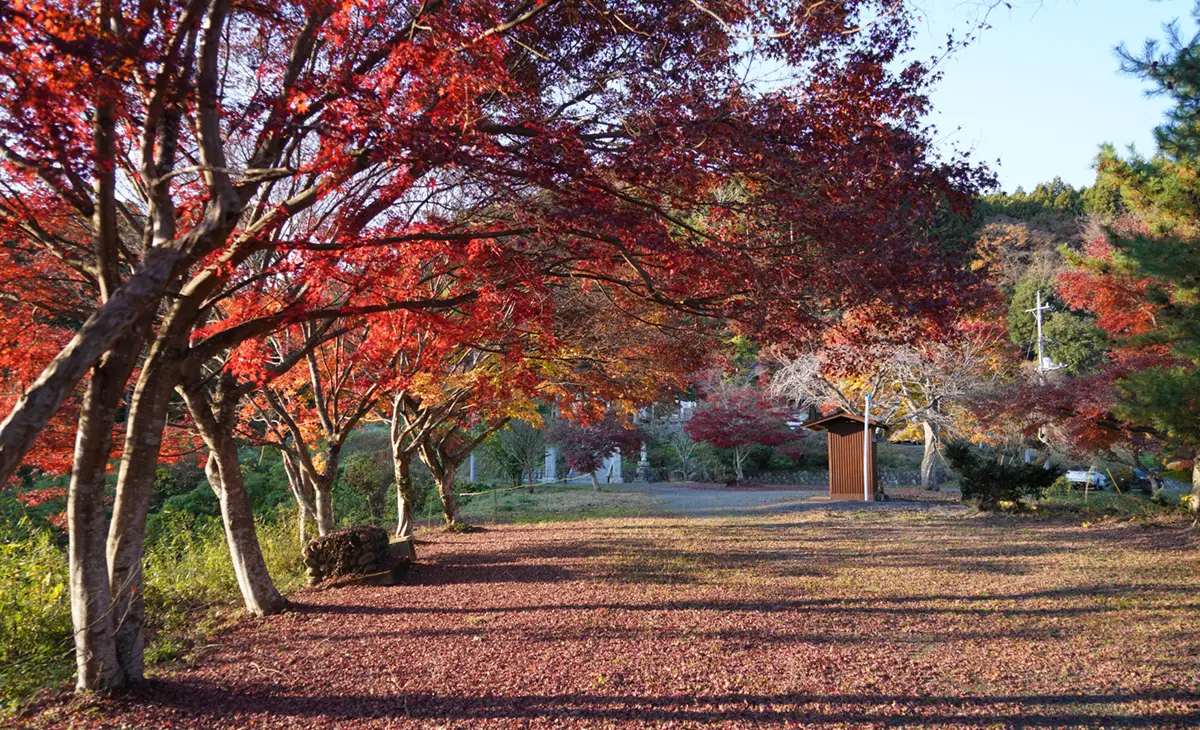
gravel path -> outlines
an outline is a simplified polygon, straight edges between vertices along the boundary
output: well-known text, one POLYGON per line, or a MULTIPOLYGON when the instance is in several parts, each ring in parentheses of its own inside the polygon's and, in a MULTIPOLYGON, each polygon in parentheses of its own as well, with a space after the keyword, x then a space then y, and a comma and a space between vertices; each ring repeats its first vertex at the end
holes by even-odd
POLYGON ((424 532, 421 559, 402 586, 304 590, 292 596, 292 610, 278 616, 240 619, 210 637, 194 662, 153 669, 152 680, 112 698, 47 701, 16 724, 40 730, 571 730, 939 728, 1200 728, 1200 633, 1188 628, 1200 609, 1200 538, 1184 529, 1149 529, 1134 523, 1081 524, 1078 520, 1050 520, 875 509, 869 511, 805 512, 727 518, 630 518, 507 526, 470 533, 424 532))
POLYGON ((661 513, 672 515, 703 516, 733 516, 787 513, 805 510, 883 510, 926 509, 936 506, 946 509, 950 505, 898 500, 866 503, 850 501, 826 502, 812 500, 829 494, 826 489, 814 490, 797 489, 793 490, 701 487, 670 484, 666 485, 648 484, 610 484, 606 489, 641 493, 659 501, 661 513))

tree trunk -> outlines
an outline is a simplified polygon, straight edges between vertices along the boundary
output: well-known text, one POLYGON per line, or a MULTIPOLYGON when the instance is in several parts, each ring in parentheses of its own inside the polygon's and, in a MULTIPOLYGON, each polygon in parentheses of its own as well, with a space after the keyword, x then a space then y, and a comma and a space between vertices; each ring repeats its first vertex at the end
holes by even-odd
POLYGON ((1200 450, 1198 450, 1193 460, 1192 479, 1192 487, 1191 492, 1186 501, 1190 509, 1194 512, 1200 512, 1200 450))
POLYGON ((307 525, 316 523, 315 493, 304 469, 293 462, 291 455, 283 450, 282 457, 285 473, 289 483, 289 488, 297 504, 298 513, 297 517, 299 542, 304 545, 308 540, 307 525))
POLYGON ((142 583, 145 529, 171 393, 178 379, 178 365, 160 340, 143 368, 132 398, 124 448, 119 472, 107 547, 109 577, 115 608, 115 632, 118 660, 129 681, 137 681, 143 678, 144 627, 145 611, 142 583))
POLYGON ((735 469, 735 476, 738 481, 744 480, 743 463, 749 451, 743 451, 742 447, 734 447, 735 469))
POLYGON ((265 615, 279 612, 288 604, 271 580, 257 537, 251 502, 245 488, 231 422, 236 413, 238 396, 233 396, 224 401, 221 396, 237 389, 224 381, 218 392, 219 413, 215 413, 206 391, 190 379, 179 389, 209 451, 206 472, 210 485, 218 497, 227 544, 241 593, 248 612, 255 615, 265 615), (229 389, 222 394, 223 387, 229 389))
POLYGON ((601 488, 596 475, 595 471, 591 471, 589 475, 594 491, 600 491, 601 488))
POLYGON ((333 443, 328 446, 325 455, 324 472, 312 480, 315 493, 316 505, 316 517, 319 534, 325 535, 335 530, 335 521, 333 507, 332 491, 337 478, 340 465, 340 458, 341 444, 333 443))
POLYGON ((413 530, 412 506, 415 500, 414 487, 411 476, 411 461, 409 457, 393 453, 393 466, 396 488, 398 521, 395 536, 402 538, 411 538, 413 530))
POLYGON ((332 500, 332 490, 333 482, 336 477, 336 470, 330 479, 328 473, 314 484, 316 512, 315 516, 319 535, 323 536, 333 531, 335 527, 332 500))
POLYGON ((458 520, 458 507, 454 487, 457 465, 445 465, 437 477, 437 486, 443 509, 444 517, 447 527, 456 527, 458 520))
POLYGON ((938 456, 937 443, 937 433, 932 424, 926 421, 922 423, 924 434, 924 452, 920 469, 921 488, 926 490, 937 491, 938 487, 937 460, 938 456))
POLYGON ((121 686, 126 678, 118 661, 114 629, 112 594, 106 558, 107 518, 104 497, 106 469, 112 444, 112 425, 125 388, 140 350, 140 341, 131 343, 127 337, 93 370, 85 392, 79 418, 67 507, 69 538, 69 580, 77 671, 76 689, 83 691, 102 691, 121 686))
POLYGON ((210 452, 206 473, 219 498, 227 543, 238 583, 247 611, 258 616, 279 613, 288 603, 274 585, 265 563, 257 537, 251 503, 245 488, 238 462, 236 445, 231 438, 222 438, 217 439, 222 450, 219 454, 210 452))
POLYGON ((377 493, 364 495, 372 525, 379 525, 382 520, 381 514, 382 510, 380 505, 382 495, 377 493))
POLYGON ((409 452, 403 450, 393 442, 392 457, 397 500, 397 524, 395 536, 404 542, 408 557, 411 561, 416 561, 416 554, 412 510, 415 499, 415 489, 411 476, 411 456, 409 452))

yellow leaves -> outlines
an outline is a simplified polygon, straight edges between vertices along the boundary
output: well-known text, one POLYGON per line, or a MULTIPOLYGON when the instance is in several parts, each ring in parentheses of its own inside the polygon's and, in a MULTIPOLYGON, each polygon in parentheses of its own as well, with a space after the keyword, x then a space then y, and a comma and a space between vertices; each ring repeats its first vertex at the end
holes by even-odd
POLYGON ((522 398, 505 402, 499 413, 499 417, 514 420, 521 420, 538 429, 543 427, 543 420, 538 408, 537 402, 528 398, 522 398))

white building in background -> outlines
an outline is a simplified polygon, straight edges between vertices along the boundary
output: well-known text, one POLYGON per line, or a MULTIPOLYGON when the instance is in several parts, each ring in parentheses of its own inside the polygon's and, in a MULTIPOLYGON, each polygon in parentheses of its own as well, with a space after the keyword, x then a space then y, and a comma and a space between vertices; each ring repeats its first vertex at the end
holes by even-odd
MULTIPOLYGON (((602 466, 594 473, 597 480, 600 484, 610 483, 624 483, 621 456, 619 452, 605 459, 602 466)), ((542 483, 551 483, 559 480, 557 465, 559 451, 557 447, 547 447, 544 473, 542 483)), ((560 477, 567 483, 585 482, 590 483, 590 474, 576 474, 568 468, 568 473, 560 477)))
POLYGON ((557 447, 549 446, 546 449, 544 473, 542 479, 542 483, 549 483, 558 480, 557 471, 557 462, 559 451, 557 447))
POLYGON ((606 458, 602 466, 596 473, 596 478, 601 484, 610 483, 624 483, 622 472, 622 456, 619 450, 617 452, 606 458))

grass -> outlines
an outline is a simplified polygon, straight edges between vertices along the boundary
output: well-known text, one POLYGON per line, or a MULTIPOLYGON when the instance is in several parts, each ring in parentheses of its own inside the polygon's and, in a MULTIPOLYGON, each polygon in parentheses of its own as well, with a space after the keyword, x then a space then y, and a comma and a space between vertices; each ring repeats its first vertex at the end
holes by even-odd
POLYGON ((20 535, 0 535, 0 707, 13 708, 40 687, 69 680, 74 667, 71 652, 72 623, 66 583, 67 571, 66 557, 50 533, 44 531, 28 533, 25 525, 18 525, 20 535))
MULTIPOLYGON (((164 662, 187 658, 195 644, 241 609, 241 598, 221 524, 215 520, 197 520, 188 514, 176 514, 170 523, 161 526, 159 539, 148 548, 144 570, 147 614, 152 622, 146 654, 147 662, 164 662)), ((270 574, 278 589, 286 596, 306 584, 303 561, 296 535, 294 514, 284 513, 273 519, 259 521, 258 538, 270 574)))
MULTIPOLYGON (((34 531, 27 536, 0 539, 0 708, 17 709, 32 699, 39 689, 63 684, 73 678, 74 664, 66 555, 54 536, 45 531, 34 531)), ((159 663, 187 658, 197 644, 236 613, 241 600, 220 523, 212 520, 197 520, 181 513, 155 531, 159 534, 147 550, 144 570, 147 630, 146 662, 159 663)), ((259 539, 273 579, 285 594, 304 584, 303 568, 294 532, 294 519, 282 514, 278 519, 260 522, 259 539)))
POLYGON ((468 522, 497 522, 522 524, 608 517, 634 517, 649 514, 657 503, 653 498, 636 492, 602 489, 598 492, 588 485, 554 484, 537 486, 532 491, 525 489, 502 489, 475 496, 460 506, 460 517, 468 522))
POLYGON ((628 518, 497 526, 465 535, 426 530, 420 559, 404 586, 299 591, 295 612, 265 620, 243 620, 223 630, 201 661, 161 673, 159 681, 117 700, 53 705, 26 719, 32 726, 124 727, 487 728, 809 727, 1194 727, 1200 724, 1200 631, 1200 536, 1181 520, 1147 526, 1128 520, 1083 527, 1077 519, 978 514, 940 507, 926 510, 808 511, 778 516, 698 519, 628 518))
POLYGON ((1058 515, 1071 514, 1087 519, 1115 518, 1136 520, 1142 522, 1172 521, 1186 515, 1186 508, 1180 506, 1180 500, 1187 490, 1175 489, 1162 489, 1154 498, 1138 492, 1107 490, 1087 490, 1072 488, 1066 490, 1051 488, 1035 506, 1042 515, 1058 515))

